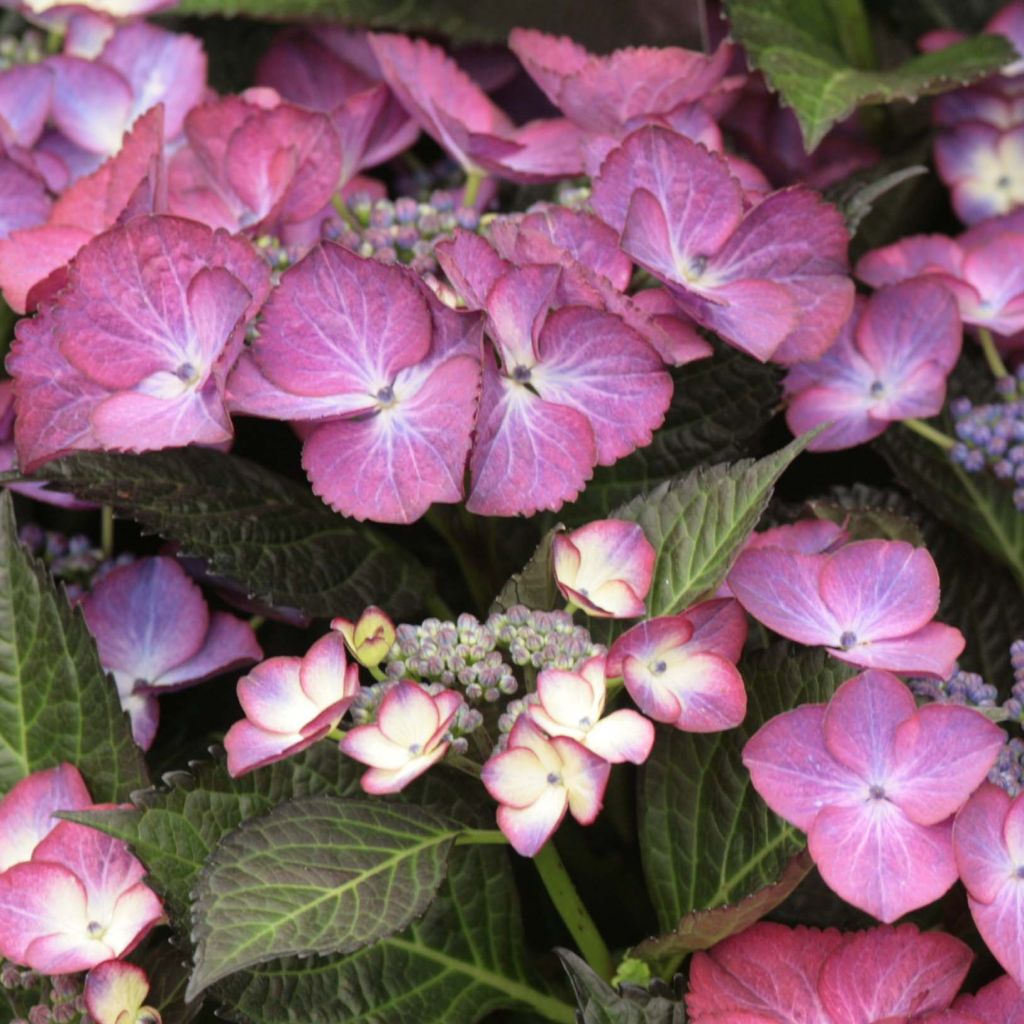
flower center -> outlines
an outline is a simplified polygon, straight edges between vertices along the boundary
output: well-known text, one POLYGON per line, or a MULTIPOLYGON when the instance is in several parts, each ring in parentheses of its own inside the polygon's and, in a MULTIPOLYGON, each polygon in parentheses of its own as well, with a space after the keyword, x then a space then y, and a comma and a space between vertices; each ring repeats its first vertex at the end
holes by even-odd
POLYGON ((880 398, 884 393, 884 386, 882 382, 876 379, 870 386, 869 392, 872 398, 880 398))
POLYGON ((409 745, 408 750, 414 755, 419 755, 422 751, 422 744, 418 743, 413 743, 409 745))
POLYGON ((103 933, 105 929, 100 922, 94 920, 87 923, 87 930, 90 936, 94 938, 99 938, 103 933))
POLYGON ((885 790, 881 785, 873 784, 869 789, 869 795, 872 800, 880 800, 885 798, 885 790))
POLYGON ((667 664, 663 659, 649 664, 649 668, 652 673, 658 675, 663 674, 667 669, 667 664))
POLYGON ((531 368, 526 366, 517 365, 512 372, 512 379, 519 383, 526 383, 530 381, 531 377, 531 368))
POLYGON ((557 785, 562 782, 561 778, 559 774, 555 772, 549 772, 547 776, 547 782, 551 785, 557 785))
POLYGON ((186 383, 194 382, 197 376, 197 371, 194 365, 189 362, 185 362, 176 367, 175 374, 180 380, 186 383))
POLYGON ((851 631, 844 631, 841 635, 839 642, 839 646, 844 650, 848 650, 857 644, 857 637, 855 633, 851 631))

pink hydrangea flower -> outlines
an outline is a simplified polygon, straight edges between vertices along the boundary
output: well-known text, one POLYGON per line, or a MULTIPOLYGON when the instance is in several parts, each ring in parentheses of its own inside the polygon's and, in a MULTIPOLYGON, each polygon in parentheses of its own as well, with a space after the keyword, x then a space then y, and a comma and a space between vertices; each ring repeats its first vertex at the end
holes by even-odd
POLYGON ((369 41, 384 78, 413 119, 468 172, 488 171, 513 181, 550 181, 580 173, 583 167, 580 155, 578 130, 566 118, 537 120, 518 127, 443 50, 422 40, 389 34, 370 34, 369 41))
POLYGON ((49 459, 73 450, 112 450, 143 451, 193 443, 216 444, 233 438, 223 396, 226 377, 241 351, 245 326, 255 314, 269 289, 269 267, 246 242, 180 218, 141 216, 93 240, 77 256, 60 295, 34 319, 20 321, 7 367, 15 381, 17 415, 15 437, 20 466, 30 472, 49 459))
POLYGON ((631 618, 644 614, 646 597, 652 581, 656 553, 639 525, 621 520, 608 519, 596 521, 566 534, 556 534, 552 544, 552 561, 556 583, 563 596, 593 616, 616 618, 631 618))
POLYGON ((955 883, 957 872, 952 843, 952 818, 986 776, 1005 740, 1004 732, 971 707, 933 704, 918 709, 909 688, 890 673, 869 670, 842 684, 828 705, 805 705, 771 719, 747 742, 742 755, 755 789, 775 812, 808 834, 809 850, 825 882, 844 900, 888 923, 939 898, 955 883))
MULTIPOLYGON (((686 1007, 692 1024, 865 1024, 869 1022, 917 1020, 948 1009, 973 959, 969 947, 952 936, 935 932, 919 932, 915 926, 879 927, 857 933, 843 934, 834 929, 794 928, 762 922, 715 945, 709 952, 696 952, 691 962, 686 1007)), ((955 1018, 940 1018, 952 1024, 955 1018)))
POLYGON ((1024 990, 1009 975, 1005 975, 982 988, 974 995, 965 995, 958 998, 954 1004, 955 1009, 982 1024, 1022 1024, 1024 1020, 1024 990))
POLYGON ((649 756, 655 737, 652 723, 635 711, 623 708, 603 718, 606 696, 605 655, 599 655, 588 659, 574 671, 547 668, 538 674, 536 688, 538 703, 528 705, 526 713, 550 737, 565 736, 576 740, 589 750, 613 764, 628 761, 641 765, 649 756))
POLYGON ((91 174, 74 182, 53 204, 45 223, 13 231, 8 239, 0 239, 0 287, 8 304, 18 313, 34 310, 40 301, 40 290, 53 293, 64 284, 65 276, 59 272, 91 238, 113 226, 123 216, 144 212, 161 212, 158 181, 162 175, 163 145, 163 108, 158 106, 139 119, 125 138, 120 151, 91 174), (56 279, 50 288, 46 284, 52 274, 56 279))
POLYGON ((464 705, 463 697, 450 689, 432 695, 415 683, 401 680, 389 690, 381 702, 375 723, 357 726, 346 734, 340 745, 342 752, 371 767, 361 778, 361 786, 366 792, 376 795, 398 792, 447 754, 450 742, 446 737, 458 712, 464 705))
POLYGON ((16 783, 0 802, 0 872, 6 871, 12 865, 30 860, 36 847, 60 821, 53 816, 60 811, 76 811, 92 806, 92 800, 77 767, 64 763, 55 768, 35 772, 16 783))
POLYGON ((989 329, 999 334, 1012 334, 1024 329, 1024 222, 1012 217, 987 221, 970 229, 954 240, 941 235, 912 236, 866 254, 857 264, 856 275, 875 288, 912 278, 923 277, 940 282, 955 295, 963 323, 989 329))
POLYGON ((238 682, 237 694, 246 718, 232 725, 225 737, 229 773, 235 777, 300 752, 326 736, 339 722, 359 690, 358 664, 347 664, 344 641, 338 633, 330 633, 316 641, 303 657, 273 657, 259 664, 238 682))
POLYGON ((460 501, 479 394, 481 329, 479 316, 448 310, 408 270, 363 259, 334 243, 323 243, 287 272, 264 309, 261 331, 230 380, 231 406, 237 412, 307 422, 302 461, 315 492, 336 510, 359 519, 405 523, 419 519, 432 503, 460 501))
POLYGON ((968 892, 970 910, 976 925, 991 952, 1018 984, 1024 987, 1024 807, 1024 793, 1012 799, 1003 789, 987 783, 980 787, 958 814, 953 830, 953 840, 959 873, 968 892))
POLYGON ((88 1013, 97 1024, 160 1024, 161 1018, 157 1010, 144 1004, 149 991, 149 980, 144 970, 136 965, 118 960, 111 960, 98 965, 91 970, 85 980, 84 996, 88 1013))
POLYGON ((123 843, 86 826, 62 821, 36 846, 30 861, 19 863, 0 874, 0 956, 47 974, 75 973, 128 954, 163 917, 162 903, 143 881, 145 870, 123 843))
POLYGON ((786 376, 785 390, 789 398, 786 423, 797 436, 824 424, 829 425, 809 442, 809 450, 824 451, 852 447, 880 435, 891 422, 917 417, 927 418, 940 412, 945 401, 946 382, 961 352, 962 332, 956 301, 941 284, 924 280, 912 280, 877 291, 869 300, 859 299, 853 313, 834 345, 814 363, 797 363, 786 376))
POLYGON ((487 332, 497 352, 485 351, 480 413, 470 464, 472 482, 467 509, 483 515, 530 514, 541 509, 557 509, 580 492, 597 464, 608 465, 649 441, 671 401, 672 382, 655 350, 621 318, 563 288, 564 271, 551 264, 529 264, 511 268, 486 242, 463 232, 451 247, 439 247, 439 256, 452 283, 470 307, 487 311, 487 332))
POLYGON ((852 664, 948 679, 954 662, 964 648, 965 641, 958 629, 931 621, 939 606, 939 577, 933 560, 926 550, 901 541, 867 540, 852 543, 830 553, 808 554, 772 547, 743 550, 727 579, 732 592, 750 614, 780 635, 810 646, 825 646, 834 657, 852 664))
POLYGON ((520 715, 510 732, 507 749, 491 757, 483 767, 481 778, 488 792, 499 804, 497 824, 515 850, 526 858, 534 856, 558 828, 568 810, 580 824, 591 825, 600 811, 611 768, 610 763, 568 736, 548 737, 528 715, 520 715))
POLYGON ((854 288, 847 274, 847 232, 839 212, 809 189, 797 187, 774 193, 749 210, 742 186, 722 158, 678 134, 657 126, 634 131, 606 160, 593 186, 592 205, 597 214, 620 233, 623 251, 670 287, 685 311, 729 343, 763 361, 770 358, 787 363, 815 358, 829 348, 852 311, 854 288))
POLYGON ((115 569, 102 578, 81 602, 86 622, 95 639, 103 667, 113 674, 123 708, 130 714, 134 739, 145 750, 151 746, 157 729, 159 714, 158 694, 177 691, 262 658, 262 651, 247 623, 226 612, 210 612, 202 593, 173 558, 146 558, 115 569))
POLYGON ((273 90, 251 90, 242 96, 229 96, 195 107, 184 120, 185 145, 174 154, 168 167, 168 199, 170 211, 227 230, 277 234, 320 213, 340 185, 342 156, 337 132, 327 115, 285 103, 273 90))
POLYGON ((737 727, 745 718, 747 701, 743 680, 736 666, 747 637, 747 621, 738 602, 720 598, 699 604, 679 615, 654 618, 637 624, 617 639, 608 653, 607 672, 610 677, 623 676, 627 691, 645 715, 684 731, 711 732, 737 727))
POLYGON ((988 123, 965 122, 938 134, 935 145, 935 162, 939 176, 950 189, 953 207, 961 220, 968 224, 974 224, 989 217, 1001 215, 1024 205, 1024 175, 1021 171, 1021 164, 1024 159, 1024 125, 1018 123, 1004 131, 988 123))

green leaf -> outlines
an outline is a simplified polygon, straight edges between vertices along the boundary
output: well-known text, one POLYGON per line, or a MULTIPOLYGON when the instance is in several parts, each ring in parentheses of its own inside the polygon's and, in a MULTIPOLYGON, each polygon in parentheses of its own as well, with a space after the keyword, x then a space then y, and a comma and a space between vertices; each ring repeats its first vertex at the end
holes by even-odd
POLYGON ((125 841, 148 869, 148 881, 166 901, 173 924, 183 936, 187 931, 191 895, 205 861, 223 837, 247 819, 262 815, 286 799, 327 795, 346 798, 361 792, 357 782, 365 767, 340 755, 336 747, 322 742, 293 757, 232 779, 222 761, 193 765, 191 772, 172 772, 164 777, 165 786, 134 793, 136 808, 70 813, 62 816, 89 825, 125 841))
MULTIPOLYGON (((573 1024, 572 1007, 548 995, 526 968, 519 903, 507 849, 491 846, 464 845, 451 851, 448 874, 424 916, 404 931, 345 956, 299 960, 293 957, 232 976, 214 990, 224 1001, 223 1015, 252 1024, 337 1024, 473 1024, 498 1009, 529 1009, 544 1019, 573 1024)), ((439 810, 472 827, 493 827, 493 807, 465 801, 465 786, 455 786, 448 772, 430 773, 414 788, 419 804, 439 810)))
POLYGON ((551 547, 554 536, 564 528, 559 524, 545 535, 523 570, 512 575, 495 599, 490 609, 491 613, 503 611, 520 604, 532 609, 551 611, 562 600, 555 581, 551 560, 551 547))
MULTIPOLYGON (((749 702, 747 717, 738 729, 712 734, 692 734, 660 726, 653 752, 641 771, 638 801, 640 846, 646 880, 663 931, 677 934, 668 944, 673 955, 709 944, 713 936, 688 922, 691 915, 734 904, 781 880, 790 862, 805 846, 802 833, 774 814, 755 791, 741 757, 745 742, 769 719, 802 703, 826 702, 841 682, 853 674, 853 670, 816 649, 793 651, 784 643, 745 660, 741 665, 749 702)), ((653 948, 655 973, 660 973, 662 948, 653 948)))
POLYGON ((855 235, 861 223, 872 211, 879 200, 905 183, 928 173, 928 168, 919 163, 889 171, 882 165, 876 165, 866 171, 858 172, 826 190, 825 197, 837 207, 843 215, 851 237, 855 235))
POLYGON ((560 512, 559 517, 572 526, 608 515, 612 509, 640 493, 703 464, 737 459, 748 453, 750 443, 771 419, 780 397, 778 371, 722 345, 713 358, 692 363, 674 372, 675 387, 671 404, 662 427, 655 433, 652 443, 609 467, 599 467, 580 498, 560 512))
POLYGON ((660 991, 655 993, 636 986, 624 986, 618 992, 592 970, 587 963, 573 952, 563 949, 555 949, 574 989, 583 1024, 684 1024, 687 1019, 682 994, 674 992, 666 986, 654 984, 660 991))
POLYGON ((900 493, 859 484, 849 488, 835 488, 828 497, 810 500, 808 504, 816 518, 831 521, 845 528, 852 540, 879 539, 906 541, 916 546, 924 546, 925 542, 920 526, 921 510, 900 493))
POLYGON ((1010 569, 1020 586, 1024 590, 1024 516, 1014 507, 1011 489, 986 473, 969 474, 953 462, 942 448, 895 424, 876 444, 910 494, 954 528, 966 534, 1010 569))
POLYGON ((46 479, 84 498, 109 505, 147 528, 181 544, 184 554, 206 558, 213 572, 236 580, 260 598, 277 605, 295 607, 312 616, 357 615, 369 604, 378 603, 397 619, 422 608, 423 594, 431 588, 427 572, 410 553, 387 540, 378 529, 337 515, 306 487, 239 457, 196 446, 134 455, 114 453, 81 453, 46 464, 46 479))
POLYGON ((813 151, 833 124, 852 114, 860 105, 916 99, 970 83, 997 71, 1015 58, 1015 50, 1003 36, 979 36, 943 50, 918 56, 891 70, 863 70, 853 66, 843 54, 844 26, 830 5, 817 0, 725 0, 733 37, 744 46, 752 65, 762 71, 787 106, 792 107, 800 123, 807 151, 813 151))
POLYGON ((630 951, 630 955, 653 965, 674 965, 692 950, 708 948, 725 938, 749 927, 783 903, 797 888, 814 867, 808 852, 804 851, 795 856, 785 868, 777 881, 756 890, 738 901, 687 914, 672 931, 643 941, 630 951))
POLYGON ((19 780, 36 771, 69 762, 80 770, 95 802, 113 802, 127 799, 131 792, 149 783, 141 754, 134 742, 114 684, 103 672, 95 646, 78 609, 72 610, 63 592, 59 592, 46 569, 19 544, 10 493, 0 494, 0 793, 5 793, 19 780))
POLYGON ((679 479, 659 486, 648 495, 637 498, 612 513, 614 517, 634 521, 641 526, 656 551, 654 578, 647 600, 648 616, 676 615, 716 589, 724 579, 740 549, 762 515, 779 477, 807 444, 812 435, 807 434, 760 461, 746 460, 693 471, 679 479))
POLYGON ((403 928, 428 908, 446 874, 448 854, 461 828, 421 808, 398 803, 318 797, 284 803, 265 816, 246 823, 222 839, 199 879, 193 910, 196 967, 185 998, 192 999, 215 982, 245 968, 283 956, 353 952, 403 928))

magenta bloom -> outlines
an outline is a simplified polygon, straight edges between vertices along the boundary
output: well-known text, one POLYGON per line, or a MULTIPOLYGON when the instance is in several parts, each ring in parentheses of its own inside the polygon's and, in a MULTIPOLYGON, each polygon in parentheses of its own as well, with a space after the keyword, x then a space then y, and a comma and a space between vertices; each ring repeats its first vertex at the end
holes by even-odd
POLYGON ((970 799, 957 816, 953 830, 953 840, 959 874, 968 892, 970 910, 976 925, 991 952, 1018 984, 1024 986, 1024 811, 1024 794, 1012 798, 1002 789, 986 782, 970 799))
POLYGON ((36 772, 21 780, 0 800, 0 873, 15 864, 30 860, 36 847, 56 826, 59 820, 53 816, 60 811, 76 811, 92 806, 92 801, 81 775, 73 765, 65 763, 55 768, 36 772))
POLYGON ((13 231, 8 239, 0 239, 0 287, 8 304, 18 313, 34 310, 41 299, 39 290, 56 291, 64 282, 64 275, 57 274, 92 237, 112 227, 126 213, 157 212, 153 207, 159 197, 158 181, 162 174, 163 130, 163 108, 157 107, 139 119, 125 138, 120 151, 91 174, 74 182, 53 204, 45 223, 13 231), (45 286, 52 274, 60 279, 51 288, 45 286), (151 204, 145 209, 139 208, 149 198, 151 204))
POLYGON ((235 232, 278 233, 321 212, 340 184, 342 157, 338 135, 327 115, 284 103, 272 90, 252 90, 244 96, 230 96, 195 107, 184 120, 186 143, 171 159, 168 171, 169 211, 235 232))
POLYGON ((915 926, 879 927, 857 933, 842 934, 834 929, 794 928, 762 922, 715 945, 709 952, 695 952, 691 963, 686 1006, 692 1024, 867 1024, 871 1022, 900 1021, 948 1009, 966 975, 972 959, 970 948, 952 936, 936 932, 920 933, 915 926))
POLYGON ((529 514, 540 509, 556 509, 580 493, 596 464, 609 465, 650 441, 654 430, 661 424, 671 399, 672 382, 655 350, 619 317, 591 306, 558 305, 560 270, 552 266, 529 265, 508 270, 487 281, 477 268, 462 266, 464 275, 477 274, 474 281, 458 283, 473 305, 483 295, 489 333, 498 355, 485 354, 481 412, 470 464, 473 485, 466 508, 483 515, 529 514))
POLYGON ((479 316, 455 312, 440 304, 411 271, 360 258, 341 246, 324 242, 286 273, 265 308, 260 333, 229 383, 233 411, 311 423, 305 437, 303 464, 315 491, 336 510, 359 519, 406 523, 420 518, 432 503, 460 501, 479 394, 481 328, 479 316))
POLYGON ((1005 975, 980 989, 974 996, 968 995, 962 996, 955 1001, 954 1008, 982 1024, 1020 1024, 1024 1019, 1024 990, 1009 976, 1005 975))
POLYGON ((81 603, 86 622, 95 639, 103 667, 113 674, 123 708, 130 714, 135 741, 145 750, 153 743, 159 716, 158 694, 192 686, 262 657, 262 651, 247 623, 225 612, 210 612, 200 590, 173 558, 160 557, 143 559, 116 569, 101 579, 81 603))
POLYGON ((685 731, 714 732, 737 727, 746 715, 747 699, 743 681, 736 666, 747 636, 747 620, 737 601, 719 599, 698 604, 680 615, 655 618, 639 623, 617 639, 608 654, 607 674, 612 677, 622 676, 628 693, 647 716, 685 731))
POLYGON ((330 633, 316 641, 303 657, 273 657, 259 664, 238 682, 237 695, 246 717, 232 726, 225 737, 229 773, 235 777, 297 753, 323 738, 337 725, 359 690, 358 665, 347 663, 344 640, 338 633, 330 633))
POLYGON ((494 755, 484 764, 481 778, 488 792, 499 804, 497 824, 515 850, 526 858, 534 856, 558 828, 568 810, 581 825, 592 824, 600 811, 611 768, 609 763, 574 739, 564 736, 549 737, 525 714, 518 718, 509 735, 508 747, 504 752, 494 755))
POLYGON ((1020 168, 1024 157, 1024 125, 1018 123, 1003 131, 990 124, 968 121, 942 132, 935 141, 935 161, 939 175, 950 188, 953 206, 961 220, 968 224, 974 224, 986 218, 1003 214, 1024 205, 1024 174, 1020 168))
POLYGON ((451 746, 448 735, 457 713, 465 704, 461 695, 451 690, 442 690, 433 696, 415 682, 400 681, 389 690, 381 702, 375 723, 357 726, 349 731, 339 745, 343 753, 371 767, 361 778, 361 786, 366 792, 376 795, 399 792, 443 757, 451 746))
POLYGON ((989 329, 1000 334, 1012 334, 1024 329, 1024 225, 1012 219, 995 219, 968 230, 956 240, 940 235, 913 236, 866 254, 857 264, 856 275, 875 288, 916 277, 925 277, 945 285, 956 297, 963 323, 989 329))
POLYGON ((975 710, 961 706, 933 704, 918 709, 910 690, 891 673, 869 670, 842 684, 828 705, 805 705, 771 719, 747 742, 742 756, 756 790, 775 812, 808 834, 809 850, 827 884, 846 901, 888 923, 939 898, 954 884, 957 874, 952 842, 952 818, 990 770, 1006 737, 1003 731, 975 710))
POLYGON ((589 615, 610 618, 632 618, 644 614, 645 600, 651 584, 656 556, 640 525, 622 520, 609 519, 596 521, 568 533, 555 535, 552 545, 552 561, 556 582, 564 597, 583 608, 589 615))
POLYGON ((536 688, 538 703, 529 705, 525 713, 550 737, 565 736, 576 740, 589 750, 612 764, 628 761, 641 765, 649 756, 655 737, 653 724, 635 711, 623 708, 603 718, 606 696, 605 655, 598 655, 587 660, 575 671, 545 669, 538 674, 536 688))
POLYGON ((809 443, 809 450, 824 451, 852 447, 880 435, 891 422, 916 417, 929 417, 941 412, 946 392, 946 382, 961 352, 962 332, 956 301, 939 283, 924 280, 913 280, 877 291, 869 300, 859 300, 851 317, 833 346, 815 362, 796 364, 786 377, 785 389, 789 399, 787 423, 796 436, 828 422, 829 426, 809 443))
POLYGON ((195 443, 216 444, 232 439, 232 429, 222 397, 226 377, 241 350, 245 326, 259 307, 269 287, 269 268, 247 243, 193 222, 170 217, 140 217, 93 240, 76 258, 60 296, 33 320, 21 320, 7 366, 15 381, 17 415, 15 437, 20 466, 28 472, 55 456, 74 450, 142 451, 195 443))
POLYGON ((744 550, 727 578, 731 591, 749 613, 780 635, 810 646, 825 646, 834 657, 853 664, 904 673, 947 678, 966 641, 957 629, 931 621, 939 606, 939 577, 933 560, 927 550, 899 541, 867 540, 851 543, 831 553, 809 554, 772 547, 744 550))
POLYGON ((0 956, 47 974, 75 973, 128 954, 163 917, 162 903, 143 881, 145 870, 123 843, 86 826, 62 821, 38 844, 30 861, 19 863, 0 874, 0 956))
POLYGON ((578 129, 565 119, 538 120, 518 127, 440 47, 399 35, 373 33, 368 37, 384 78, 413 119, 468 172, 488 171, 512 181, 550 181, 582 172, 578 129))
POLYGON ((763 361, 772 358, 788 363, 816 358, 829 347, 852 312, 853 284, 847 275, 847 232, 838 211, 809 189, 797 187, 774 193, 749 210, 741 186, 723 159, 678 134, 657 126, 634 131, 606 160, 594 184, 592 203, 597 214, 620 233, 623 251, 670 286, 686 313, 733 345, 763 361))

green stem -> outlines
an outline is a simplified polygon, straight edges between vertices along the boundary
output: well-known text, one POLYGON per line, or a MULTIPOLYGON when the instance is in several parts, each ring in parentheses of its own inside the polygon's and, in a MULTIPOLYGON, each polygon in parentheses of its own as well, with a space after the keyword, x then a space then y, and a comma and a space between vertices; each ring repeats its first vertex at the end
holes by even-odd
POLYGON ((459 754, 449 753, 444 762, 456 769, 477 779, 480 778, 481 770, 480 766, 475 762, 468 758, 459 754))
POLYGON ((345 731, 337 727, 331 729, 324 738, 336 742, 340 742, 346 735, 345 731))
POLYGON ((614 963, 608 948, 580 897, 557 851, 552 839, 532 858, 542 881, 555 907, 590 967, 605 980, 610 980, 614 972, 614 963))
POLYGON ((362 232, 362 226, 348 206, 340 191, 332 197, 332 205, 339 216, 349 227, 358 232, 362 232))
POLYGON ((907 428, 947 451, 954 447, 955 441, 946 434, 932 427, 924 421, 914 418, 901 421, 903 426, 907 428))
POLYGON ((114 550, 114 520, 112 507, 108 505, 103 505, 101 512, 101 548, 105 559, 111 558, 114 550))
POLYGON ((258 632, 260 628, 264 625, 266 620, 264 616, 260 615, 253 615, 248 621, 248 623, 253 632, 258 632))
POLYGON ((476 829, 469 829, 462 832, 455 841, 455 845, 506 845, 508 841, 504 834, 498 830, 476 829))
POLYGON ((461 204, 465 207, 474 207, 477 201, 481 184, 486 176, 485 172, 478 170, 468 171, 461 204))
POLYGON ((997 380, 1011 376, 997 348, 991 331, 985 328, 979 328, 978 336, 984 357, 993 375, 997 380))
POLYGON ((444 621, 453 621, 456 617, 454 612, 439 594, 433 592, 428 594, 424 601, 426 610, 436 617, 444 621))

